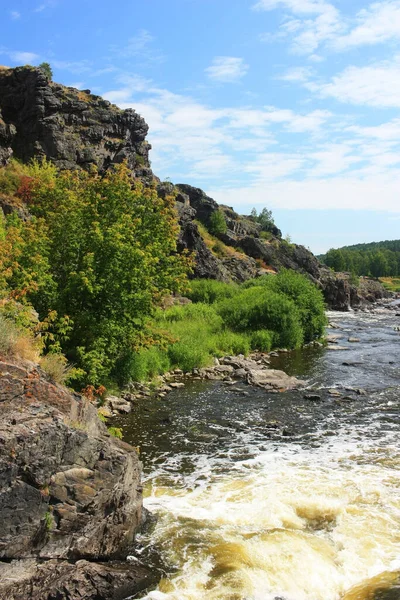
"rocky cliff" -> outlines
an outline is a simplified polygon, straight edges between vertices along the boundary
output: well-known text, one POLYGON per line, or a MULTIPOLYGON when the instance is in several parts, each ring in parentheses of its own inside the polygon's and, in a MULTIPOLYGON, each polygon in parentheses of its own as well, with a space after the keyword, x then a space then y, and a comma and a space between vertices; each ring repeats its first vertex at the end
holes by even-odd
MULTIPOLYGON (((267 273, 273 273, 282 268, 290 268, 306 274, 320 286, 330 307, 343 310, 383 296, 385 292, 379 284, 365 284, 361 287, 353 286, 347 276, 337 276, 324 267, 311 252, 302 246, 282 241, 281 231, 272 224, 267 232, 251 217, 240 216, 230 207, 220 206, 200 189, 184 184, 161 183, 152 172, 149 161, 150 146, 146 140, 148 125, 133 109, 123 110, 87 90, 81 91, 49 81, 41 70, 33 67, 19 67, 14 69, 0 68, 0 164, 6 164, 12 155, 25 162, 33 158, 46 157, 62 169, 89 168, 93 165, 102 172, 114 164, 126 160, 134 176, 140 179, 146 184, 156 184, 160 195, 175 193, 181 228, 178 243, 179 250, 187 249, 195 253, 196 261, 194 277, 240 282, 267 273), (216 211, 222 212, 226 223, 226 232, 213 236, 209 234, 210 219, 216 211)), ((22 216, 27 216, 23 206, 16 206, 0 196, 0 206, 5 213, 17 209, 22 216)))
POLYGON ((33 158, 46 157, 54 162, 59 168, 72 169, 79 167, 87 168, 94 164, 101 172, 111 165, 125 160, 136 176, 148 180, 152 179, 148 156, 150 146, 145 139, 149 128, 144 119, 131 109, 122 111, 103 98, 91 94, 89 90, 81 91, 49 81, 46 76, 40 69, 29 67, 20 67, 13 69, 0 69, 0 144, 3 148, 0 158, 3 162, 13 153, 15 157, 25 162, 33 158))
POLYGON ((110 436, 104 424, 98 419, 96 408, 86 399, 50 381, 35 364, 7 361, 0 357, 0 600, 74 598, 122 598, 135 592, 150 573, 144 568, 109 562, 126 554, 141 522, 142 498, 140 463, 135 449, 110 436))

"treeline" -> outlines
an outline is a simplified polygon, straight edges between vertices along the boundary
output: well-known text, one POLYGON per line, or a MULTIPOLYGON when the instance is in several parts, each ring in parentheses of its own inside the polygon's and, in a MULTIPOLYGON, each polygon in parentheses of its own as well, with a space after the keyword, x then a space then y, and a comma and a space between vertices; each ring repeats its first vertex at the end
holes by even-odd
POLYGON ((365 244, 361 244, 337 249, 331 249, 324 255, 320 257, 323 263, 330 267, 337 272, 343 271, 347 271, 359 276, 385 277, 390 276, 396 276, 400 274, 400 240, 388 241, 365 244))
POLYGON ((323 335, 325 320, 323 294, 306 277, 289 271, 237 285, 205 280, 188 282, 193 259, 190 255, 177 253, 178 221, 173 197, 160 198, 155 189, 133 181, 128 167, 121 165, 104 176, 79 170, 58 172, 52 164, 35 162, 26 167, 16 162, 0 170, 0 196, 19 209, 5 217, 0 209, 0 353, 35 359, 30 351, 35 347, 48 371, 60 381, 68 359, 73 368, 67 374, 69 384, 79 390, 85 387, 122 386, 131 380, 149 379, 172 368, 180 368, 186 371, 212 363, 213 357, 281 347, 296 348, 323 335), (175 294, 187 294, 193 304, 163 309, 164 299, 175 294))

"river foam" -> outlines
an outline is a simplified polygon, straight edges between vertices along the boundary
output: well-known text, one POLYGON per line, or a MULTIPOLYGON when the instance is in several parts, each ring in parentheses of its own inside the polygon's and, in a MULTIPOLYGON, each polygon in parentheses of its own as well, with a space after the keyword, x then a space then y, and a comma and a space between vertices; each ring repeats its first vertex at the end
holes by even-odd
POLYGON ((176 573, 162 580, 158 589, 164 596, 149 594, 147 598, 164 598, 170 600, 267 600, 278 597, 290 600, 336 600, 343 597, 351 588, 384 572, 399 569, 400 543, 400 487, 399 472, 400 454, 392 439, 379 443, 359 441, 340 433, 317 449, 303 449, 296 445, 260 453, 257 457, 237 464, 233 472, 214 477, 211 469, 203 469, 210 474, 198 486, 189 481, 177 488, 158 484, 157 475, 148 483, 146 507, 158 515, 159 520, 151 539, 162 548, 168 562, 176 567, 176 573))

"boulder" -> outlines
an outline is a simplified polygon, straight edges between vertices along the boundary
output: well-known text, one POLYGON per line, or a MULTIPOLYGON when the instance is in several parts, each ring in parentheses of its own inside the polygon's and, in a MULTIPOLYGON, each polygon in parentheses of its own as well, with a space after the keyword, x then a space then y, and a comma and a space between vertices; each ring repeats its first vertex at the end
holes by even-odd
POLYGON ((283 371, 271 369, 253 369, 247 375, 247 382, 251 385, 264 388, 268 391, 274 390, 279 391, 290 390, 299 388, 305 385, 305 382, 297 379, 288 375, 283 371))

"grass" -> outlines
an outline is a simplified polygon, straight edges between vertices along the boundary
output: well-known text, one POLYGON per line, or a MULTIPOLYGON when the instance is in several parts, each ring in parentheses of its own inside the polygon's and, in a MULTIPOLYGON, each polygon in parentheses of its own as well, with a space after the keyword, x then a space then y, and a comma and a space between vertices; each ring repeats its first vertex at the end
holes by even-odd
POLYGON ((56 353, 52 354, 49 354, 40 358, 40 366, 45 373, 55 382, 60 384, 64 384, 70 375, 72 370, 66 359, 64 355, 56 353))
POLYGON ((243 258, 244 251, 227 245, 210 233, 208 229, 204 225, 204 224, 197 220, 194 220, 197 226, 207 248, 216 255, 220 258, 243 258))
POLYGON ((39 346, 33 337, 26 331, 19 327, 12 321, 6 318, 0 314, 0 354, 8 358, 12 357, 38 362, 40 353, 39 346))
POLYGON ((395 292, 400 292, 400 277, 383 277, 379 278, 379 280, 382 284, 388 291, 395 292))

